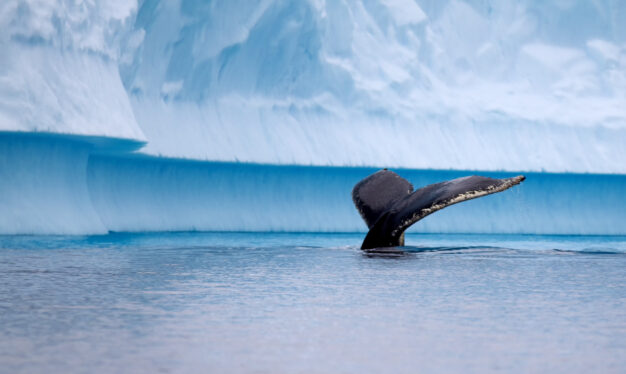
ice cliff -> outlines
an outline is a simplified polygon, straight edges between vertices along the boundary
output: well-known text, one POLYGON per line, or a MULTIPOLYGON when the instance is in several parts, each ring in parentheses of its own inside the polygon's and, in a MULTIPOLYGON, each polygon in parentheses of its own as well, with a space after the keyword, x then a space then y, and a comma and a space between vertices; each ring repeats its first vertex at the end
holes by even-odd
POLYGON ((422 222, 415 230, 431 232, 492 232, 582 234, 625 234, 626 110, 626 2, 618 0, 493 1, 479 0, 202 0, 2 0, 0 6, 0 234, 85 234, 112 231, 197 230, 349 231, 365 229, 349 200, 351 185, 378 167, 404 168, 401 173, 418 186, 470 173, 500 176, 521 171, 534 172, 519 190, 452 208, 422 222))
POLYGON ((188 1, 148 2, 140 7, 135 25, 136 39, 142 39, 129 61, 120 68, 140 125, 149 140, 146 152, 178 157, 218 160, 327 165, 384 165, 416 168, 528 170, 595 172, 626 172, 626 28, 620 20, 626 17, 626 5, 622 2, 562 1, 558 2, 440 1, 388 1, 234 1, 220 2, 188 1))
POLYGON ((104 136, 147 141, 144 153, 180 158, 281 164, 398 166, 412 168, 626 173, 626 7, 626 3, 616 0, 592 1, 422 1, 402 0, 322 1, 245 0, 91 1, 49 1, 5 0, 0 7, 0 47, 0 129, 104 136))
MULTIPOLYGON (((79 139, 27 134, 0 134, 0 234, 101 234, 111 231, 135 232, 150 231, 283 231, 344 232, 367 231, 350 198, 351 187, 377 168, 274 165, 208 162, 168 159, 140 155, 132 157, 123 155, 93 154, 92 146, 79 139)), ((626 234, 626 175, 526 173, 527 180, 511 190, 449 207, 426 218, 410 228, 412 232, 458 233, 601 234, 626 234)), ((465 171, 410 170, 394 169, 417 187, 472 174, 465 171)), ((513 176, 513 173, 492 173, 482 171, 482 175, 497 177, 513 176)))
POLYGON ((134 117, 130 102, 119 75, 119 40, 134 18, 136 6, 126 1, 33 1, 3 0, 0 4, 0 110, 0 130, 88 135, 144 140, 143 135, 134 117))

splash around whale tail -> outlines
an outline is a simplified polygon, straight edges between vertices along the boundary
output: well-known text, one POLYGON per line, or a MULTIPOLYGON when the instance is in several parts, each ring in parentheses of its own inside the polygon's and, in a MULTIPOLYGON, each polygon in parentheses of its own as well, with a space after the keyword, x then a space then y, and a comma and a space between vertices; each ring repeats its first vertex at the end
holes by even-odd
POLYGON ((426 186, 415 191, 412 185, 408 181, 391 171, 383 169, 365 178, 355 185, 352 192, 352 199, 358 211, 370 229, 363 242, 361 249, 367 249, 400 246, 404 244, 404 232, 407 228, 428 215, 446 207, 460 202, 503 191, 522 182, 526 178, 522 175, 510 178, 498 179, 476 176, 470 176, 442 182, 426 186))

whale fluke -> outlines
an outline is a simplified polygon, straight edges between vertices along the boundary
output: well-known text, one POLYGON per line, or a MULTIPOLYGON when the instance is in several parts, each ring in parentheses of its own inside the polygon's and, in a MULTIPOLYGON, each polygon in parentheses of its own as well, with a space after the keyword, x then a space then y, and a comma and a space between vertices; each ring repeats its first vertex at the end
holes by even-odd
POLYGON ((369 176, 356 184, 352 192, 352 198, 357 209, 368 226, 369 231, 363 242, 361 249, 367 249, 400 246, 404 245, 404 231, 413 224, 430 214, 453 204, 505 190, 520 183, 526 178, 522 175, 510 178, 498 179, 476 176, 469 176, 426 186, 415 191, 412 185, 394 172, 384 169, 369 176))

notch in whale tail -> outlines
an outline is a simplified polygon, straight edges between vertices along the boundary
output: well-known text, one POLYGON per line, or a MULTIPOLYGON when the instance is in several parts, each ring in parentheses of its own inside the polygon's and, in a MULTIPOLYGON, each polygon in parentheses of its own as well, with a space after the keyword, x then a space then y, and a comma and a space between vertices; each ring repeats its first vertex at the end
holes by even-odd
POLYGON ((404 245, 404 233, 407 228, 428 215, 446 207, 461 202, 503 191, 522 182, 526 178, 522 175, 510 178, 498 179, 476 176, 469 176, 426 186, 415 191, 412 185, 408 181, 391 171, 383 169, 365 178, 355 185, 352 192, 352 199, 357 209, 370 230, 364 239, 361 249, 367 249, 400 246, 404 245))

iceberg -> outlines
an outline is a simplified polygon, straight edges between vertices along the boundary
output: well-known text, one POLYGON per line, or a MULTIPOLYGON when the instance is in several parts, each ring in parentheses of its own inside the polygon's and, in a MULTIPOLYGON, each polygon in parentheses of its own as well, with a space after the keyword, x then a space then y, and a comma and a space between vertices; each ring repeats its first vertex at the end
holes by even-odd
POLYGON ((381 166, 434 169, 519 170, 560 172, 625 173, 626 129, 626 28, 620 20, 626 16, 626 5, 615 1, 592 2, 572 1, 551 3, 532 1, 514 3, 482 1, 383 1, 189 1, 145 2, 139 8, 134 30, 138 41, 119 68, 139 125, 148 139, 144 153, 180 158, 284 164, 351 166, 381 166))
MULTIPOLYGON (((351 190, 358 181, 378 169, 369 167, 349 167, 277 165, 171 159, 127 152, 141 145, 127 141, 92 138, 88 143, 82 137, 16 133, 4 133, 0 140, 0 234, 101 234, 109 232, 194 231, 363 232, 368 230, 352 203, 351 190)), ((626 175, 527 173, 527 179, 519 188, 452 206, 428 217, 412 227, 409 232, 436 233, 502 233, 531 234, 626 235, 626 208, 626 175)), ((476 173, 472 171, 396 169, 398 173, 418 187, 476 173)), ((514 176, 509 172, 479 172, 484 176, 499 177, 514 176)))
POLYGON ((119 75, 116 40, 137 8, 124 1, 99 2, 33 1, 6 0, 0 6, 0 47, 3 51, 0 55, 0 131, 40 132, 146 140, 136 122, 130 102, 119 75))
POLYGON ((221 0, 69 1, 5 0, 0 9, 0 234, 93 234, 111 231, 209 230, 330 231, 364 231, 348 194, 356 180, 381 167, 395 168, 417 186, 469 174, 505 176, 520 172, 531 173, 520 191, 480 200, 443 211, 416 226, 417 232, 626 234, 623 211, 626 165, 626 4, 614 0, 538 2, 372 0, 338 1, 221 0), (478 210, 485 219, 472 219, 478 210))

